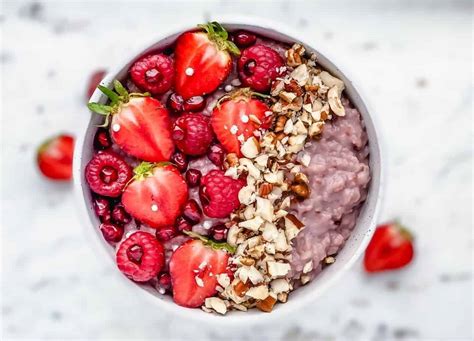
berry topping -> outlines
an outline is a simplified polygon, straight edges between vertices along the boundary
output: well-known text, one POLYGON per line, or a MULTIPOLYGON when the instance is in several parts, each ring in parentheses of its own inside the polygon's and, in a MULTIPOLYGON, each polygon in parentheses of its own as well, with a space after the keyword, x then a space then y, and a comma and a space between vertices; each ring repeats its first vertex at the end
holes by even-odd
POLYGON ((135 176, 125 190, 122 196, 122 203, 127 212, 140 221, 154 228, 166 227, 172 225, 180 214, 188 197, 188 189, 185 180, 176 168, 169 163, 155 164, 143 162, 134 169, 135 176))
POLYGON ((134 93, 129 94, 119 81, 114 81, 115 92, 103 86, 99 86, 100 90, 110 98, 110 104, 106 105, 98 103, 88 103, 89 109, 101 115, 105 116, 104 126, 108 126, 111 115, 110 133, 112 140, 125 152, 141 160, 153 162, 168 161, 174 149, 174 145, 171 136, 171 120, 168 111, 159 101, 144 94, 134 93))
POLYGON ((203 304, 205 299, 216 294, 216 290, 217 282, 216 275, 226 273, 229 255, 224 249, 230 246, 224 243, 217 243, 209 241, 201 237, 200 240, 191 240, 184 243, 172 254, 169 265, 173 291, 173 299, 179 305, 187 307, 198 307, 203 304))
POLYGON ((154 236, 149 233, 141 231, 139 231, 132 234, 120 244, 116 256, 116 260, 118 267, 126 276, 135 281, 140 282, 144 282, 150 280, 158 274, 164 265, 164 249, 160 242, 157 241, 154 236))
POLYGON ((167 226, 169 227, 165 227, 156 230, 156 238, 162 242, 165 242, 171 239, 176 236, 177 232, 175 228, 172 226, 167 226))
POLYGON ((105 70, 96 70, 90 77, 87 85, 86 100, 88 101, 95 91, 97 87, 105 76, 106 72, 105 70))
POLYGON ((151 94, 156 95, 162 94, 168 91, 171 87, 173 83, 174 74, 173 61, 170 57, 163 54, 154 54, 152 55, 144 56, 134 63, 130 70, 130 75, 133 81, 141 90, 150 92, 151 94))
POLYGON ((200 96, 194 96, 186 100, 184 100, 179 94, 173 93, 168 97, 167 106, 177 113, 185 111, 190 112, 199 112, 204 109, 206 105, 206 101, 204 97, 200 96))
POLYGON ((189 169, 186 173, 186 180, 190 188, 191 187, 195 187, 199 185, 200 184, 200 180, 202 175, 200 171, 196 169, 189 169))
POLYGON ((192 224, 196 224, 201 220, 202 216, 202 211, 197 202, 194 199, 190 199, 185 205, 183 211, 183 217, 187 220, 192 224))
POLYGON ((238 194, 241 188, 246 184, 241 179, 236 180, 226 176, 222 170, 212 170, 202 178, 201 183, 200 191, 199 193, 204 212, 207 216, 217 218, 224 218, 230 215, 235 209, 239 207, 240 203, 238 198, 238 194))
POLYGON ((414 255, 413 240, 413 236, 406 228, 395 222, 388 224, 378 226, 371 241, 367 247, 364 259, 364 266, 366 271, 370 273, 374 272, 378 272, 386 270, 392 270, 401 268, 409 264, 412 260, 414 255))
POLYGON ((108 199, 104 197, 95 197, 93 201, 93 205, 96 216, 100 218, 101 222, 109 222, 111 219, 111 207, 110 203, 108 199))
POLYGON ((198 26, 205 31, 186 32, 179 37, 176 44, 175 55, 175 86, 177 91, 184 99, 188 99, 194 96, 202 96, 210 93, 217 89, 220 84, 225 80, 231 71, 232 67, 232 61, 229 51, 237 56, 240 52, 233 42, 228 40, 228 33, 221 25, 216 22, 212 22, 205 25, 198 26))
POLYGON ((214 144, 210 146, 210 147, 207 154, 208 159, 215 165, 219 167, 221 167, 222 166, 224 161, 225 153, 221 145, 217 144, 214 144))
POLYGON ((121 239, 123 235, 124 231, 123 227, 115 224, 109 223, 103 223, 100 225, 100 229, 102 233, 105 240, 109 242, 119 242, 121 239))
POLYGON ((116 224, 123 225, 128 224, 131 220, 131 218, 129 214, 128 214, 123 206, 119 204, 113 208, 111 215, 112 221, 116 223, 116 224))
POLYGON ((211 120, 212 126, 217 138, 227 152, 241 155, 240 147, 242 143, 254 135, 255 131, 260 128, 268 128, 272 118, 270 109, 265 103, 258 99, 252 97, 253 94, 248 88, 237 91, 229 96, 223 98, 222 102, 213 110, 211 120))
POLYGON ((110 148, 112 145, 112 143, 108 130, 104 128, 99 128, 96 133, 94 139, 94 146, 96 150, 104 150, 110 148))
POLYGON ((243 84, 259 92, 266 92, 271 88, 271 83, 279 74, 279 68, 283 66, 284 62, 281 56, 274 50, 266 46, 259 44, 257 44, 244 50, 238 61, 238 68, 239 76, 243 84))
POLYGON ((197 113, 185 113, 176 120, 173 131, 173 138, 177 147, 185 154, 196 156, 206 153, 213 138, 213 135, 210 123, 208 117, 197 113))
POLYGON ((106 151, 100 151, 88 163, 85 170, 85 177, 92 191, 98 194, 109 197, 118 197, 132 176, 132 171, 129 165, 121 157, 114 153, 106 151))
POLYGON ((188 166, 188 161, 186 155, 179 151, 177 151, 171 156, 171 160, 170 161, 177 167, 180 172, 185 172, 188 166))
POLYGON ((188 220, 181 216, 176 219, 175 226, 177 230, 177 231, 182 232, 187 231, 191 231, 192 229, 192 225, 188 220))
POLYGON ((171 276, 167 273, 161 273, 158 277, 158 283, 159 287, 163 289, 165 292, 171 289, 171 276))
POLYGON ((72 166, 74 143, 74 137, 67 135, 60 135, 53 138, 49 139, 40 146, 37 153, 37 163, 40 170, 43 175, 53 180, 70 180, 72 176, 72 166))
POLYGON ((233 40, 236 44, 238 47, 243 48, 248 47, 256 43, 257 36, 247 31, 240 30, 240 31, 235 32, 233 35, 233 40))
POLYGON ((211 228, 210 233, 210 234, 214 240, 219 241, 226 241, 228 229, 225 224, 221 223, 216 225, 215 225, 211 228))

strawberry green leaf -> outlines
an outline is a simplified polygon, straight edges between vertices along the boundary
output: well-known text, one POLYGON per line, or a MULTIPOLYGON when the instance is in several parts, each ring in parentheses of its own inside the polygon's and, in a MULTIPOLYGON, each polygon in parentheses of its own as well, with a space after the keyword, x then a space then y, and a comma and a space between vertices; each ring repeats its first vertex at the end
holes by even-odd
POLYGON ((237 56, 239 56, 240 55, 240 51, 236 44, 231 41, 227 41, 227 50, 233 54, 237 56))
POLYGON ((115 104, 119 102, 119 97, 115 92, 108 88, 101 85, 98 86, 98 87, 102 93, 103 93, 110 99, 112 104, 115 104))
POLYGON ((124 97, 127 98, 129 94, 128 93, 128 92, 122 84, 118 80, 114 80, 114 82, 113 82, 115 90, 119 95, 124 97))
POLYGON ((204 245, 208 246, 216 250, 224 250, 232 254, 236 252, 236 248, 227 243, 223 242, 216 242, 209 239, 203 236, 191 231, 186 231, 185 229, 184 233, 194 239, 198 239, 202 241, 204 245))
POLYGON ((93 102, 89 103, 87 105, 89 109, 90 110, 98 114, 102 115, 106 115, 106 116, 110 115, 112 111, 112 107, 107 105, 102 104, 93 102))
POLYGON ((156 166, 156 164, 155 163, 147 162, 143 161, 137 166, 133 169, 134 175, 135 173, 134 179, 139 180, 140 180, 152 175, 153 171, 153 170, 156 166))

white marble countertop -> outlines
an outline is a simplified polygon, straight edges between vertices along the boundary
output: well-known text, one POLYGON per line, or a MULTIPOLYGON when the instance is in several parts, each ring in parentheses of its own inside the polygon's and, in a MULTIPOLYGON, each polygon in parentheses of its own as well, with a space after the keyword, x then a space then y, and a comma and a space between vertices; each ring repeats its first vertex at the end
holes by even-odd
POLYGON ((404 339, 472 339, 472 261, 473 249, 472 226, 472 68, 472 2, 414 1, 301 2, 251 1, 165 2, 139 1, 124 3, 94 1, 32 2, 7 0, 0 11, 1 66, 2 190, 1 208, 2 246, 2 324, 4 340, 18 338, 40 339, 44 338, 198 340, 381 340, 404 339), (381 221, 398 217, 416 233, 417 256, 415 262, 403 271, 370 277, 364 274, 360 262, 322 298, 278 323, 234 330, 184 321, 143 304, 116 280, 115 271, 94 252, 76 215, 72 186, 52 183, 40 178, 34 166, 35 148, 46 137, 59 131, 77 132, 78 123, 89 117, 84 105, 84 87, 89 74, 97 68, 117 63, 132 49, 137 49, 156 32, 183 16, 195 18, 198 23, 224 13, 262 15, 291 24, 314 35, 315 41, 333 51, 365 88, 385 140, 389 169, 385 203, 381 221))

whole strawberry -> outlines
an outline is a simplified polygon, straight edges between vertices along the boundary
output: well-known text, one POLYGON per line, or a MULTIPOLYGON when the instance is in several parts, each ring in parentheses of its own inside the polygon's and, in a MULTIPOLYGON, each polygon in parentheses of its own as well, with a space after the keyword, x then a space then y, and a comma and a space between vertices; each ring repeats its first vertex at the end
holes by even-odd
POLYGON ((228 153, 234 153, 241 155, 240 147, 242 143, 252 136, 257 129, 262 128, 268 128, 272 118, 272 112, 268 106, 262 101, 254 97, 252 92, 247 88, 239 90, 232 94, 221 99, 220 103, 214 109, 211 116, 211 123, 217 138, 228 153))
POLYGON ((181 151, 187 155, 198 156, 206 153, 213 139, 212 129, 209 120, 209 118, 199 113, 185 113, 175 121, 172 135, 176 145, 181 151))
POLYGON ((42 174, 52 180, 70 180, 72 176, 72 167, 74 143, 74 137, 63 134, 49 139, 40 146, 37 153, 37 164, 42 174))
POLYGON ((412 241, 413 237, 409 231, 406 228, 395 222, 378 226, 366 250, 364 261, 365 270, 371 273, 402 268, 412 261, 414 254, 414 250, 412 241))
POLYGON ((238 195, 239 191, 245 184, 244 180, 234 179, 225 175, 223 171, 219 170, 212 170, 201 179, 200 197, 204 212, 208 217, 219 218, 226 218, 236 209, 240 206, 238 195))
POLYGON ((227 78, 231 71, 232 67, 232 59, 230 53, 239 55, 240 51, 234 43, 229 40, 227 31, 217 22, 212 22, 198 27, 203 30, 183 33, 177 40, 175 51, 175 85, 177 93, 182 96, 185 100, 195 96, 202 96, 213 92, 227 78))
POLYGON ((154 228, 161 228, 173 225, 176 219, 181 213, 188 197, 188 187, 183 177, 175 167, 168 163, 160 163, 156 164, 143 162, 134 169, 134 178, 125 189, 122 196, 122 203, 126 211, 132 216, 138 220, 154 228))
POLYGON ((124 151, 128 154, 142 160, 153 162, 165 161, 169 160, 174 149, 174 145, 171 136, 171 122, 168 110, 157 100, 148 96, 148 94, 132 93, 129 94, 119 81, 114 81, 115 92, 103 86, 99 85, 99 89, 110 98, 110 104, 106 105, 97 103, 88 103, 89 109, 101 115, 105 116, 105 121, 104 126, 108 126, 111 116, 110 134, 113 141, 124 151))

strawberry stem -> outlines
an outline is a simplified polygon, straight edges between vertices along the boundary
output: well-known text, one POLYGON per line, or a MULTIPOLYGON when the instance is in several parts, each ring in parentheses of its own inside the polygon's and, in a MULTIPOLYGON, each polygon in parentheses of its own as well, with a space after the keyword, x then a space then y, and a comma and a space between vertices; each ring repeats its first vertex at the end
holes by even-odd
POLYGON ((223 26, 218 23, 219 22, 213 21, 215 22, 209 22, 206 24, 201 24, 197 26, 204 30, 205 30, 210 40, 214 42, 218 47, 219 49, 224 51, 226 50, 235 55, 240 55, 240 50, 232 41, 228 40, 228 33, 223 26))
POLYGON ((234 254, 236 250, 236 248, 227 243, 223 242, 216 242, 209 239, 201 235, 191 231, 186 231, 185 229, 184 233, 194 239, 198 239, 203 242, 203 244, 212 248, 212 249, 219 250, 224 250, 232 254, 234 254))

